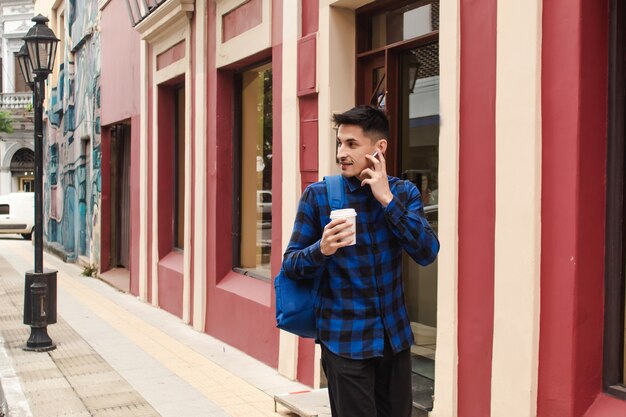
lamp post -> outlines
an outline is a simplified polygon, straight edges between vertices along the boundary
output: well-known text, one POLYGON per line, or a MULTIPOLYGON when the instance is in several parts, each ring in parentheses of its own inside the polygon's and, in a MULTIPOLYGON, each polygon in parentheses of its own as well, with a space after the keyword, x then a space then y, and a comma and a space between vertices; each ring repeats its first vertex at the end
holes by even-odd
POLYGON ((43 103, 45 92, 45 81, 53 68, 57 45, 59 40, 47 25, 49 19, 40 14, 31 20, 36 23, 28 32, 24 38, 25 44, 17 55, 22 73, 26 81, 33 90, 34 112, 35 178, 35 231, 34 235, 35 243, 34 269, 26 272, 24 299, 24 324, 31 325, 31 334, 24 349, 34 351, 48 351, 56 347, 47 333, 47 324, 56 324, 56 299, 57 271, 43 268, 43 109, 43 103))

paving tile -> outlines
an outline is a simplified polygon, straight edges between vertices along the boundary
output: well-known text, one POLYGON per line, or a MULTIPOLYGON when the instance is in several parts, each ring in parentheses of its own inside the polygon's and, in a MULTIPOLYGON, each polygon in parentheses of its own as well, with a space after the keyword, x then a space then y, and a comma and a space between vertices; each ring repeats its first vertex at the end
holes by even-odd
POLYGON ((155 409, 164 416, 181 416, 183 409, 185 417, 214 415, 211 413, 224 412, 222 408, 210 402, 203 398, 199 398, 197 399, 187 400, 183 402, 179 401, 167 402, 161 403, 155 406, 155 409))
POLYGON ((59 378, 54 378, 42 380, 33 380, 22 384, 23 390, 27 393, 36 393, 41 392, 45 390, 50 390, 64 388, 71 388, 70 383, 63 377, 57 377, 59 378))
POLYGON ((92 412, 93 417, 158 417, 159 415, 154 409, 144 404, 139 405, 128 405, 96 410, 92 412))
POLYGON ((39 401, 33 398, 28 398, 32 410, 33 416, 39 417, 40 416, 50 417, 57 416, 61 416, 65 414, 82 413, 88 411, 80 399, 66 397, 64 398, 59 398, 48 401, 39 401))
POLYGON ((102 395, 102 393, 113 394, 128 394, 136 392, 128 384, 124 383, 126 381, 119 379, 115 381, 105 382, 98 382, 86 385, 73 385, 73 388, 81 398, 88 397, 93 397, 102 395))
POLYGON ((120 408, 126 406, 142 405, 143 401, 143 398, 134 392, 109 393, 109 392, 104 391, 99 394, 91 396, 81 396, 81 399, 90 411, 111 408, 120 408))
POLYGON ((122 380, 121 376, 116 371, 111 370, 107 372, 103 372, 96 374, 71 375, 67 375, 66 378, 72 386, 77 387, 96 385, 96 384, 113 382, 118 383, 122 380))
POLYGON ((56 379, 64 376, 57 368, 37 369, 29 371, 23 372, 18 368, 17 373, 20 378, 24 383, 28 383, 29 381, 48 380, 56 379))

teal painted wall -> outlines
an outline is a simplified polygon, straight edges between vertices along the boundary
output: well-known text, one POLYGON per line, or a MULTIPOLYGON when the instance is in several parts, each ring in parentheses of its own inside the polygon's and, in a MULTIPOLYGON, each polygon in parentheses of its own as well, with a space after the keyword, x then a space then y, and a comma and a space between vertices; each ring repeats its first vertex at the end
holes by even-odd
POLYGON ((65 2, 66 29, 65 49, 60 51, 62 59, 55 64, 59 69, 59 83, 51 88, 46 129, 44 199, 46 220, 45 238, 48 245, 63 254, 69 260, 76 260, 80 255, 88 258, 90 264, 100 265, 100 227, 99 210, 101 199, 100 105, 100 36, 98 28, 98 0, 70 0, 65 2))

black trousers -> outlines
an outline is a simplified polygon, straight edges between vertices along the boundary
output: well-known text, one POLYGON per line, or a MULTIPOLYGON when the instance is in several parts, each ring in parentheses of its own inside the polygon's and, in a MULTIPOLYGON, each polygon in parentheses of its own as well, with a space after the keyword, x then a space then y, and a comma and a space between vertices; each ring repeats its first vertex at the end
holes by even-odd
POLYGON ((327 376, 332 417, 410 417, 412 412, 411 366, 410 348, 394 355, 386 342, 384 357, 380 357, 362 360, 355 360, 341 357, 332 353, 322 343, 322 366, 327 376))

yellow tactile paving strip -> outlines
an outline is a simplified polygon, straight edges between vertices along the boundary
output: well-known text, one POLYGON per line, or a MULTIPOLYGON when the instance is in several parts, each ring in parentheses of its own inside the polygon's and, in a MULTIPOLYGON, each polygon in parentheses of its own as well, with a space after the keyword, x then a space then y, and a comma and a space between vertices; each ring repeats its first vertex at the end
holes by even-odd
MULTIPOLYGON (((130 340, 177 376, 184 380, 204 395, 209 400, 234 417, 284 416, 284 414, 274 412, 274 402, 272 397, 221 367, 195 351, 97 293, 59 269, 58 276, 58 287, 79 300, 89 300, 88 306, 90 310, 130 340)), ((29 259, 33 256, 28 250, 16 250, 22 258, 29 259)))

